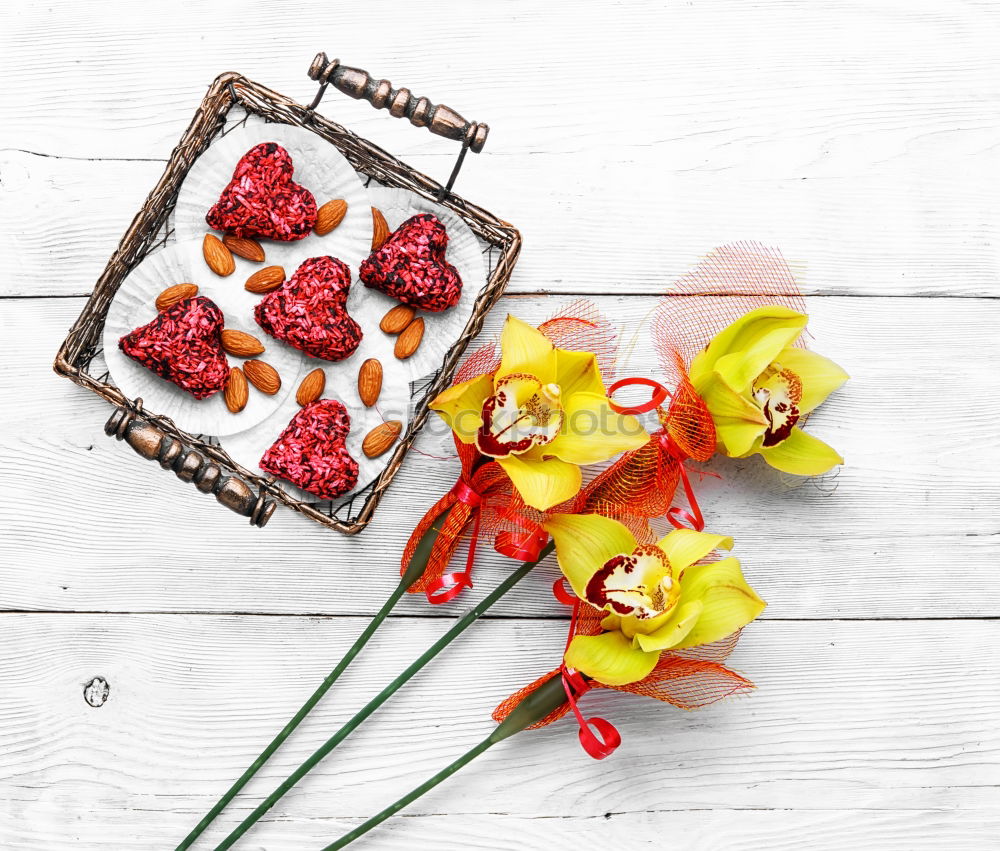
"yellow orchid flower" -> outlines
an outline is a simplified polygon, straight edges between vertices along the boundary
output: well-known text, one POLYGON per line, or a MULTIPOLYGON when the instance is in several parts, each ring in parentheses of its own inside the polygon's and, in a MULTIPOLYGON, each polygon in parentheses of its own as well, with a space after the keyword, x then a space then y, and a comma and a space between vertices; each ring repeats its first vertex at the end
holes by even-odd
POLYGON ((693 360, 690 370, 691 381, 708 406, 716 426, 719 451, 731 457, 745 457, 759 452, 771 466, 785 472, 801 475, 818 475, 843 462, 843 458, 830 446, 805 432, 796 425, 800 417, 812 411, 850 377, 833 362, 815 353, 792 345, 805 327, 808 316, 783 307, 769 305, 749 312, 720 332, 693 360))
POLYGON ((707 644, 730 635, 757 617, 766 605, 745 581, 738 560, 731 556, 709 564, 697 564, 716 549, 730 550, 733 538, 686 529, 673 530, 654 545, 639 545, 627 526, 599 514, 581 515, 562 514, 550 516, 543 525, 555 541, 558 564, 577 595, 594 607, 608 612, 601 625, 607 631, 595 636, 575 636, 565 654, 565 664, 606 685, 619 686, 644 679, 655 667, 662 651, 707 644))
POLYGON ((483 375, 447 389, 432 401, 430 407, 439 413, 463 443, 472 444, 503 467, 527 505, 544 511, 576 495, 583 479, 578 465, 607 460, 620 452, 637 449, 650 438, 635 417, 618 414, 610 408, 595 354, 557 349, 541 332, 509 314, 501 334, 501 364, 495 373, 483 375))

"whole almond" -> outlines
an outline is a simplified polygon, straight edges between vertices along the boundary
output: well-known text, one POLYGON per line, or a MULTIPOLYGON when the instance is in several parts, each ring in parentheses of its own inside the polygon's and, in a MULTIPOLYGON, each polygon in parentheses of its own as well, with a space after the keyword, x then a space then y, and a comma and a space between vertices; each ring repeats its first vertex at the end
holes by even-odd
POLYGON ((368 458, 375 458, 386 452, 398 438, 402 430, 402 423, 398 421, 387 421, 377 426, 368 433, 363 441, 362 450, 368 458))
POLYGON ((404 330, 412 321, 415 315, 415 311, 411 306, 400 304, 388 311, 382 319, 379 326, 382 331, 389 334, 397 334, 404 330))
POLYGON ((223 244, 234 254, 248 260, 255 262, 264 262, 265 258, 265 253, 260 243, 253 239, 236 237, 228 234, 223 236, 223 244))
POLYGON ((164 310, 172 306, 180 301, 197 295, 199 289, 196 285, 189 283, 182 283, 167 288, 158 295, 155 301, 155 306, 158 311, 164 310))
POLYGON ((340 225, 346 214, 348 207, 347 202, 341 199, 327 201, 317 210, 317 218, 314 232, 321 236, 328 234, 340 225))
POLYGON ((380 361, 374 358, 369 358, 360 367, 358 378, 358 390, 361 401, 367 407, 372 407, 377 401, 381 391, 383 376, 383 369, 380 361))
POLYGON ((241 369, 234 366, 230 371, 224 391, 224 399, 229 412, 238 413, 244 409, 249 399, 249 390, 246 378, 241 369))
POLYGON ((372 207, 373 225, 372 250, 376 251, 382 247, 390 235, 390 230, 383 214, 379 209, 372 207))
POLYGON ((402 360, 407 358, 414 354, 421 342, 424 332, 424 321, 422 317, 417 317, 403 330, 398 337, 394 349, 394 353, 397 358, 402 360))
POLYGON ((245 284, 245 289, 251 293, 262 294, 272 291, 282 285, 285 279, 285 270, 280 266, 268 266, 256 272, 248 278, 245 284))
POLYGON ((296 395, 296 401, 301 406, 305 406, 319 399, 322 394, 325 387, 325 371, 321 368, 316 368, 304 377, 298 389, 296 395))
POLYGON ((203 241, 203 256, 209 268, 219 276, 227 276, 235 272, 235 262, 231 252, 215 234, 207 233, 203 241))
POLYGON ((237 330, 225 329, 221 332, 221 343, 226 353, 239 357, 251 357, 263 353, 264 347, 256 337, 245 332, 237 330))
POLYGON ((268 395, 275 395, 281 387, 281 380, 277 371, 270 365, 263 361, 257 360, 250 360, 244 363, 243 367, 247 380, 258 390, 268 395))

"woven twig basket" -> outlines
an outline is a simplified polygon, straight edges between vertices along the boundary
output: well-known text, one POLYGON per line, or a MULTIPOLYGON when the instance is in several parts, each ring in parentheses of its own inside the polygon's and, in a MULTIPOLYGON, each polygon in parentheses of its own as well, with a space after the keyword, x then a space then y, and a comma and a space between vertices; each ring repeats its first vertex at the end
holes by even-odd
POLYGON ((312 104, 306 107, 236 73, 221 74, 212 84, 166 166, 165 171, 129 227, 59 351, 54 364, 55 371, 101 396, 117 408, 104 428, 108 434, 124 440, 141 455, 160 464, 259 526, 266 524, 278 502, 348 535, 359 532, 369 521, 427 417, 429 401, 449 384, 468 343, 481 329, 486 314, 504 292, 521 248, 520 234, 513 226, 450 191, 467 150, 478 152, 486 141, 488 126, 467 121, 446 106, 438 106, 357 69, 345 67, 319 53, 308 72, 321 86, 312 104), (489 266, 488 282, 478 295, 471 318, 434 375, 415 389, 414 410, 407 429, 380 475, 343 502, 307 502, 294 498, 273 479, 262 477, 235 463, 213 439, 181 431, 170 419, 145 410, 140 399, 129 399, 116 388, 103 366, 101 339, 109 304, 124 279, 139 262, 166 243, 172 234, 169 221, 182 181, 197 157, 225 130, 230 110, 235 108, 277 122, 303 127, 333 144, 358 172, 386 186, 405 188, 444 205, 462 218, 482 242, 489 266), (376 145, 316 113, 315 108, 329 85, 437 133, 463 143, 455 168, 446 186, 423 174, 376 145))

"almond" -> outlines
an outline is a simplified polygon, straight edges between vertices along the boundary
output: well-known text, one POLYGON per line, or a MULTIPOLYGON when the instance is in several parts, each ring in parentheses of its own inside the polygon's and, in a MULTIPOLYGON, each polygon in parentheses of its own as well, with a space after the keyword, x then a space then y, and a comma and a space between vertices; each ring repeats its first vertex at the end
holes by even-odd
POLYGON ((296 400, 299 405, 303 407, 319 399, 322 394, 325 387, 325 371, 321 368, 316 368, 304 377, 300 385, 296 394, 296 400))
POLYGON ((424 321, 422 317, 417 317, 404 329, 397 339, 394 349, 394 353, 397 358, 402 360, 407 358, 414 354, 421 342, 424 332, 424 321))
POLYGON ((358 386, 359 396, 363 404, 367 407, 372 407, 378 399, 382 387, 383 371, 380 361, 371 357, 361 365, 358 377, 358 386))
POLYGON ((255 262, 264 262, 265 258, 265 253, 260 243, 253 239, 236 237, 227 234, 223 238, 223 244, 234 254, 248 260, 255 262))
POLYGON ((169 287, 158 295, 155 301, 155 306, 158 311, 164 310, 172 306, 180 301, 197 295, 199 289, 196 285, 189 283, 183 283, 169 287))
POLYGON ((285 270, 280 266, 268 266, 258 271, 249 277, 245 284, 245 289, 251 293, 260 294, 264 294, 278 288, 285 281, 285 270))
POLYGON ((238 413, 244 409, 249 399, 249 391, 246 378, 241 369, 234 366, 230 371, 224 391, 224 399, 229 412, 238 413))
POLYGON ((382 331, 389 334, 397 334, 404 330, 412 321, 415 315, 415 311, 411 306, 400 304, 388 311, 382 319, 379 326, 382 331))
POLYGON ((317 218, 314 232, 321 236, 328 234, 340 225, 346 214, 348 207, 347 202, 341 199, 327 201, 317 210, 317 218))
POLYGON ((226 329, 221 332, 222 346, 226 353, 239 357, 251 357, 263 353, 264 347, 257 338, 245 332, 237 330, 226 329))
POLYGON ((247 380, 258 390, 268 395, 275 395, 281 387, 281 380, 277 371, 270 365, 263 361, 257 360, 250 360, 244 363, 243 367, 247 380))
POLYGON ((205 235, 203 242, 203 256, 209 268, 219 276, 227 276, 235 272, 235 262, 231 252, 218 237, 210 233, 205 235))
POLYGON ((383 214, 379 209, 372 207, 373 225, 372 250, 376 251, 382 247, 390 235, 390 230, 383 214))
POLYGON ((375 458, 386 452, 398 438, 402 430, 402 423, 398 421, 387 421, 377 426, 368 433, 363 441, 362 450, 368 458, 375 458))

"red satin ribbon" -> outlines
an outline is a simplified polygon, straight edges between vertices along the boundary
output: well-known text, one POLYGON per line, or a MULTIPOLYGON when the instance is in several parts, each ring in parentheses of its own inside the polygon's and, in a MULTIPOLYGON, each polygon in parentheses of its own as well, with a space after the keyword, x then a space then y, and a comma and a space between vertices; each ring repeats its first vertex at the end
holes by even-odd
POLYGON ((631 377, 622 379, 612 384, 608 389, 609 405, 616 413, 630 415, 639 415, 651 411, 660 406, 670 395, 669 391, 660 383, 652 379, 637 377, 631 377), (645 386, 653 388, 653 393, 650 400, 637 406, 620 406, 610 399, 617 390, 627 386, 645 386))
POLYGON ((566 578, 561 575, 553 584, 553 593, 558 602, 568 606, 575 606, 578 599, 572 591, 568 587, 566 578))
POLYGON ((524 562, 535 561, 548 540, 548 534, 540 528, 528 529, 522 532, 503 531, 497 534, 494 543, 494 549, 501 554, 513 559, 524 562))
MULTIPOLYGON (((621 744, 621 736, 615 727, 605 719, 598 717, 584 718, 576 701, 592 688, 588 681, 576 670, 568 668, 564 661, 560 666, 560 674, 567 699, 578 723, 578 736, 582 747, 588 755, 595 759, 600 760, 612 754, 621 744)), ((553 592, 559 601, 573 606, 573 612, 567 638, 566 647, 567 651, 575 633, 581 602, 577 597, 571 595, 561 579, 553 585, 553 592)))
POLYGON ((669 435, 661 434, 659 438, 662 447, 677 460, 682 485, 691 510, 678 506, 672 506, 667 513, 667 519, 676 529, 690 528, 700 532, 704 530, 705 525, 704 518, 697 500, 684 463, 685 457, 683 453, 676 445, 669 435))
POLYGON ((446 603, 456 598, 464 589, 473 587, 471 577, 477 543, 480 529, 481 513, 478 509, 483 497, 464 481, 458 480, 451 490, 458 502, 466 504, 474 510, 475 517, 465 570, 444 574, 433 581, 425 592, 428 602, 435 605, 446 603))

